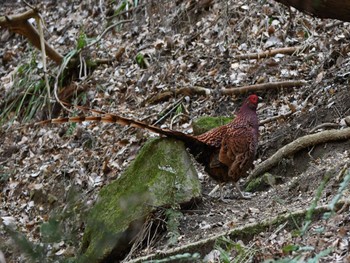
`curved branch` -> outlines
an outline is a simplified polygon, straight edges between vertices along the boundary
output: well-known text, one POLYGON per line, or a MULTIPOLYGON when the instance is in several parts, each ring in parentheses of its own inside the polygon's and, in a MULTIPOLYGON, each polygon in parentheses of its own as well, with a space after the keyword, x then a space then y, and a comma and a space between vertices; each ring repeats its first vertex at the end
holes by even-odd
MULTIPOLYGON (((8 29, 18 34, 25 36, 37 49, 41 50, 40 35, 38 32, 28 21, 29 18, 36 18, 39 16, 35 10, 30 10, 20 14, 0 17, 0 26, 8 29)), ((63 61, 63 56, 60 54, 45 41, 44 40, 45 49, 48 57, 59 65, 63 61)))
POLYGON ((314 134, 308 135, 301 137, 279 149, 278 151, 269 158, 257 166, 254 170, 252 174, 248 177, 248 181, 257 177, 267 171, 273 167, 278 164, 281 159, 294 154, 299 151, 310 146, 328 142, 332 141, 345 140, 350 139, 350 128, 339 130, 330 130, 324 131, 314 134))

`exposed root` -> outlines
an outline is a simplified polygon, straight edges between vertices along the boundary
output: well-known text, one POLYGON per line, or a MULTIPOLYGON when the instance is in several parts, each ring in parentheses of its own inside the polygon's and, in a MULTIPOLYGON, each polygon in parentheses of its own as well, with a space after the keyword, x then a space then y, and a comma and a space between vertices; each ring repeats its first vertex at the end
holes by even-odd
POLYGON ((328 130, 324 131, 314 134, 308 135, 301 137, 286 145, 280 149, 274 154, 269 158, 257 166, 256 167, 252 174, 248 177, 248 181, 257 177, 265 172, 269 170, 280 162, 284 158, 292 155, 301 150, 311 146, 332 141, 345 140, 350 139, 350 128, 339 130, 328 130))

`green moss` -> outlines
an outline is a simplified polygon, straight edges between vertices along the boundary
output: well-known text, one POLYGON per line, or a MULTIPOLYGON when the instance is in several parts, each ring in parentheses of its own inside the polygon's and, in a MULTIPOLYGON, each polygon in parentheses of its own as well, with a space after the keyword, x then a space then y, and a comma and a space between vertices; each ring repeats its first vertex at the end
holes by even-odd
POLYGON ((194 135, 198 135, 217 127, 220 126, 224 125, 232 121, 234 119, 231 117, 211 117, 205 116, 207 117, 201 117, 195 120, 192 125, 194 135))
POLYGON ((124 243, 129 244, 130 240, 142 223, 144 218, 156 207, 160 206, 176 204, 187 202, 193 197, 199 197, 201 193, 200 184, 198 180, 196 171, 187 152, 183 143, 172 139, 163 138, 150 141, 144 145, 137 157, 121 177, 103 188, 100 192, 98 200, 92 209, 88 218, 86 229, 84 234, 82 250, 85 255, 78 261, 82 262, 88 257, 90 262, 96 262, 91 258, 101 259, 111 252, 116 246, 120 246, 124 243))
POLYGON ((245 191, 250 192, 261 191, 266 189, 267 187, 274 186, 277 184, 282 182, 282 177, 280 176, 276 176, 267 172, 260 177, 253 179, 247 183, 247 186, 245 187, 245 191))

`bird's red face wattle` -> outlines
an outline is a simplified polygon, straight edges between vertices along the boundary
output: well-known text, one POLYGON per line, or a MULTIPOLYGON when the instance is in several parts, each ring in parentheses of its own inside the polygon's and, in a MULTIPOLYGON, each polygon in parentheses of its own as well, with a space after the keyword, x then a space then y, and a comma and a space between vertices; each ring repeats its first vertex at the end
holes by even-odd
POLYGON ((249 102, 254 105, 257 105, 258 103, 259 97, 257 95, 253 94, 254 95, 250 95, 248 98, 249 102))
POLYGON ((245 101, 244 105, 248 106, 251 109, 256 110, 258 105, 259 99, 259 97, 257 95, 253 94, 249 96, 248 97, 245 101))

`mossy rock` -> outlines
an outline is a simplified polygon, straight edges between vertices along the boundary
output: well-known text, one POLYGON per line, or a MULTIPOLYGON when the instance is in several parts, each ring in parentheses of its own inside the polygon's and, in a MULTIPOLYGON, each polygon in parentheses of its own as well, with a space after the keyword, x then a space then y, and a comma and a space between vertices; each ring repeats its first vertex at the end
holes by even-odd
POLYGON ((136 158, 120 178, 114 181, 101 189, 97 202, 91 210, 88 217, 83 239, 82 249, 81 250, 82 254, 77 260, 77 262, 109 262, 113 257, 113 262, 123 258, 130 248, 132 240, 138 235, 141 228, 147 217, 156 207, 187 203, 201 196, 201 191, 200 184, 197 173, 189 155, 186 150, 184 145, 181 141, 165 138, 151 140, 144 145, 136 158))
POLYGON ((264 190, 269 187, 272 186, 272 187, 282 182, 282 177, 273 175, 274 174, 266 173, 260 177, 253 179, 246 184, 245 191, 249 192, 253 192, 260 191, 264 190))
POLYGON ((193 133, 194 135, 198 135, 206 132, 210 130, 219 126, 225 125, 233 120, 233 117, 222 117, 224 116, 217 117, 213 117, 205 116, 197 119, 192 123, 193 133))

